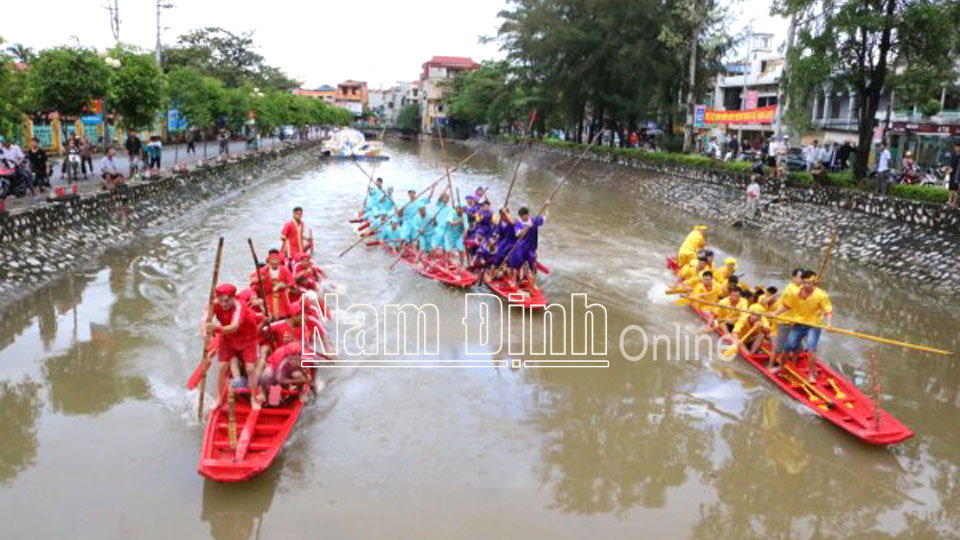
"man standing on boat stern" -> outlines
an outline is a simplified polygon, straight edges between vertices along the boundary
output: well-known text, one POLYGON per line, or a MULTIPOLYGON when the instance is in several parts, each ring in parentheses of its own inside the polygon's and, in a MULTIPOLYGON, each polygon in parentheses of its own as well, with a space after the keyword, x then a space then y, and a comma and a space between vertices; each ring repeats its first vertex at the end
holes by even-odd
POLYGON ((803 349, 809 351, 808 372, 810 382, 816 382, 817 378, 815 355, 822 329, 808 325, 824 325, 829 329, 832 325, 833 306, 828 294, 817 286, 817 273, 811 270, 805 270, 801 275, 801 285, 797 290, 784 293, 778 314, 797 321, 789 330, 784 349, 789 353, 797 353, 803 349), (806 346, 802 345, 806 338, 806 346))
POLYGON ((697 225, 686 237, 679 250, 676 262, 678 266, 682 268, 697 257, 697 252, 705 247, 706 243, 706 236, 707 226, 703 225, 697 225))
POLYGON ((303 212, 302 208, 298 206, 293 209, 292 219, 285 224, 281 233, 283 252, 287 259, 295 261, 299 260, 301 254, 309 251, 306 245, 304 235, 304 230, 305 226, 302 220, 303 212))

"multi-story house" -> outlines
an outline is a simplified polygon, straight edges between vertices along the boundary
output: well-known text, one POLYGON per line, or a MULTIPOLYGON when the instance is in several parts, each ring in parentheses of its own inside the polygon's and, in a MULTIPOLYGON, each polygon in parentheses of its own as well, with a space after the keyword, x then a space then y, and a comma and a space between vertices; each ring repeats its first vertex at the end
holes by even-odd
POLYGON ((470 58, 449 56, 435 56, 422 65, 422 71, 419 79, 421 123, 421 131, 428 133, 433 133, 436 127, 446 125, 448 117, 445 100, 446 95, 451 91, 449 84, 454 76, 465 71, 471 71, 481 66, 470 58))

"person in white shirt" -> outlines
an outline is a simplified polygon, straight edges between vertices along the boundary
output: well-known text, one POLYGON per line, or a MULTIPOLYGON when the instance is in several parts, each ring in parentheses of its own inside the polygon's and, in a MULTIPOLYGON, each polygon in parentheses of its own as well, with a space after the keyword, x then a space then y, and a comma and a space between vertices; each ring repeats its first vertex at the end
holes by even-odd
POLYGON ((115 152, 111 147, 102 159, 100 163, 101 174, 104 182, 104 186, 108 189, 114 188, 118 182, 122 180, 122 176, 120 172, 119 167, 115 160, 115 152))
POLYGON ((820 158, 820 150, 818 146, 818 141, 814 139, 811 144, 804 148, 804 156, 806 163, 808 172, 812 169, 814 164, 818 162, 820 158))
POLYGON ((25 156, 21 149, 18 145, 14 144, 8 139, 3 141, 2 154, 2 158, 8 162, 10 167, 15 167, 21 163, 25 156))
POLYGON ((875 192, 878 194, 885 194, 888 188, 888 179, 890 166, 891 156, 886 144, 881 142, 878 149, 878 158, 875 183, 875 192))
POLYGON ((750 176, 750 182, 747 187, 746 192, 746 207, 745 212, 747 217, 754 219, 756 218, 759 208, 759 201, 761 189, 759 183, 758 176, 754 174, 750 176))

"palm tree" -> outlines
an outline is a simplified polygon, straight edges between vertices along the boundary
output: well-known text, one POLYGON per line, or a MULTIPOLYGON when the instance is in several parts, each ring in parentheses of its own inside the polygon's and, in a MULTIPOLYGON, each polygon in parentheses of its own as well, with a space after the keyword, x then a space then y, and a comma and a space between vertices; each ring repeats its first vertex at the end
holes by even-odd
POLYGON ((5 49, 14 56, 17 61, 23 63, 28 63, 34 59, 35 55, 34 50, 30 47, 28 47, 20 43, 14 43, 5 49))

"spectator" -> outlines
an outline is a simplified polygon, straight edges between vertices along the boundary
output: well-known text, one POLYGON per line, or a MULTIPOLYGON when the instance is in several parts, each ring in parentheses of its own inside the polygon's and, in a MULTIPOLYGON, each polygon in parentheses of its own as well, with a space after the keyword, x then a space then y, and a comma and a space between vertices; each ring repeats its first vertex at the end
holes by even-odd
POLYGON ((90 174, 94 174, 94 170, 92 157, 94 149, 86 137, 83 137, 79 142, 79 153, 81 161, 81 169, 84 179, 88 179, 87 172, 88 165, 90 174))
MULTIPOLYGON (((227 154, 229 157, 229 132, 225 128, 221 128, 218 133, 217 137, 219 144, 219 154, 227 154)), ((282 129, 281 132, 282 135, 282 129)))
POLYGON ((37 200, 39 196, 34 186, 33 177, 30 172, 25 163, 25 155, 19 145, 15 144, 9 139, 0 137, 0 141, 2 141, 2 148, 0 148, 0 163, 4 163, 9 167, 15 169, 17 178, 22 181, 31 194, 37 200))
POLYGON ((815 183, 819 185, 824 186, 828 184, 827 170, 823 162, 818 162, 814 164, 810 172, 813 179, 815 183))
POLYGON ((746 206, 745 211, 747 218, 756 219, 759 209, 759 200, 761 192, 758 175, 754 174, 750 176, 750 182, 747 187, 746 192, 746 206))
POLYGON ((159 136, 151 136, 151 142, 147 144, 147 149, 149 158, 148 169, 160 171, 161 166, 162 146, 163 146, 159 136))
POLYGON ((919 179, 919 171, 911 151, 907 151, 901 163, 901 175, 900 182, 907 184, 916 184, 919 179))
POLYGON ((188 131, 187 136, 187 143, 186 154, 196 154, 195 144, 198 138, 198 128, 195 126, 191 126, 188 131))
POLYGON ((833 160, 835 156, 835 149, 836 143, 829 144, 825 144, 822 148, 820 153, 820 157, 819 161, 828 169, 830 169, 833 160))
POLYGON ((889 187, 888 182, 891 155, 887 147, 886 143, 880 142, 878 149, 878 163, 875 177, 875 193, 880 194, 886 194, 889 187))
POLYGON ((129 168, 128 177, 132 178, 139 169, 140 163, 140 157, 142 149, 142 143, 138 136, 134 133, 130 131, 125 144, 125 148, 127 151, 129 163, 129 168))
POLYGON ((954 148, 953 153, 950 159, 948 183, 948 198, 947 205, 953 207, 957 207, 960 202, 958 199, 958 191, 960 191, 960 139, 954 141, 954 148))
POLYGON ((845 170, 848 166, 848 161, 851 155, 853 148, 849 141, 845 141, 842 145, 837 152, 837 159, 836 159, 839 170, 845 170))
POLYGON ((49 177, 51 172, 47 154, 44 149, 40 147, 38 139, 35 137, 31 139, 31 145, 27 152, 26 156, 27 160, 30 164, 37 186, 39 186, 41 191, 50 187, 49 177))
POLYGON ((119 167, 115 160, 115 151, 110 147, 100 162, 100 169, 104 187, 108 190, 114 189, 118 183, 122 182, 122 175, 120 172, 119 167))
POLYGON ((808 172, 812 171, 814 164, 820 161, 820 150, 818 146, 818 142, 815 138, 811 143, 811 144, 804 148, 803 152, 807 170, 808 172))

